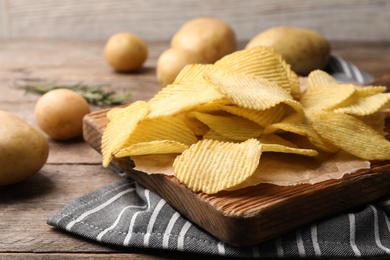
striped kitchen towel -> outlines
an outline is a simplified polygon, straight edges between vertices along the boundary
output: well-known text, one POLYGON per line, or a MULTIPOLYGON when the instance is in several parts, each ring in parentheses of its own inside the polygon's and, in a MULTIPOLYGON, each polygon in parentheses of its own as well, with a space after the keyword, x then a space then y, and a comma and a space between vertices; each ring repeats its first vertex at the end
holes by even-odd
MULTIPOLYGON (((148 248, 162 250, 171 250, 203 254, 209 256, 221 256, 251 258, 362 258, 368 257, 383 258, 390 258, 390 197, 356 208, 352 211, 347 212, 310 224, 294 231, 251 247, 234 247, 220 241, 191 222, 170 206, 165 200, 124 175, 122 179, 85 195, 69 203, 57 213, 48 219, 47 223, 52 226, 63 229, 71 233, 109 245, 115 245, 125 247, 148 248)), ((374 80, 370 75, 338 57, 333 56, 326 70, 340 81, 363 84, 374 80)))
POLYGON ((48 224, 78 235, 84 237, 107 244, 128 247, 174 250, 216 256, 255 258, 271 257, 288 258, 309 258, 316 257, 321 258, 352 257, 390 257, 390 197, 356 209, 303 227, 295 231, 251 247, 233 247, 218 240, 188 220, 176 211, 163 199, 149 190, 144 188, 134 181, 127 177, 87 194, 65 206, 62 210, 48 220, 48 224))

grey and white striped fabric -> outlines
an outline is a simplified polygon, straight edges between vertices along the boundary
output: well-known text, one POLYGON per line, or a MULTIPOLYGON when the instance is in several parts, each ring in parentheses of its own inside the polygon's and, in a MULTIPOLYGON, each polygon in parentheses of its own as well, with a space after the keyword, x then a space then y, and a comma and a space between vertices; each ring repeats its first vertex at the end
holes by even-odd
MULTIPOLYGON (((122 179, 85 195, 68 204, 56 214, 49 218, 47 224, 65 230, 71 233, 109 245, 128 247, 174 250, 211 256, 220 256, 254 258, 351 258, 360 257, 390 258, 390 197, 381 200, 355 209, 351 211, 313 223, 274 239, 264 242, 252 247, 239 248, 230 246, 218 240, 182 216, 169 205, 160 197, 124 175, 122 179)), ((340 81, 355 82, 362 84, 372 80, 371 76, 340 58, 333 56, 329 64, 327 71, 340 81)))
POLYGON ((230 246, 216 239, 175 211, 164 199, 144 188, 129 178, 125 178, 88 194, 66 205, 63 209, 48 220, 48 224, 78 235, 107 244, 128 247, 161 249, 174 250, 216 256, 243 257, 248 258, 276 257, 283 258, 307 258, 317 257, 325 258, 348 257, 390 257, 390 197, 343 214, 311 224, 277 238, 264 242, 252 247, 239 248, 230 246))

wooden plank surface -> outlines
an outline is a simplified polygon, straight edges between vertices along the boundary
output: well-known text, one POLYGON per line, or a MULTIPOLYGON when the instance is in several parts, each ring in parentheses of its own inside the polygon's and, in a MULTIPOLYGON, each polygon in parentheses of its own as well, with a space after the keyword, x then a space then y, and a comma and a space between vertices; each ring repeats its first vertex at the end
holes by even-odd
MULTIPOLYGON (((50 142, 51 148, 48 162, 40 172, 27 181, 11 187, 0 187, 0 259, 53 259, 57 257, 70 258, 92 258, 98 255, 102 258, 109 256, 114 259, 128 258, 151 259, 194 259, 198 257, 183 253, 110 247, 53 229, 45 223, 47 218, 61 209, 64 205, 86 193, 113 182, 120 178, 109 170, 102 168, 100 155, 85 142, 50 142)), ((13 87, 15 82, 37 81, 55 81, 59 83, 73 83, 81 81, 88 84, 101 83, 109 83, 116 92, 129 91, 134 95, 131 101, 150 98, 159 90, 154 74, 157 56, 168 46, 168 42, 154 42, 150 44, 151 52, 143 73, 133 74, 117 74, 106 65, 102 58, 103 41, 21 40, 0 40, 0 108, 17 114, 35 126, 33 111, 38 96, 26 93, 13 87)), ((390 72, 390 54, 390 43, 332 42, 333 52, 350 61, 377 77, 390 72)), ((93 111, 99 111, 100 107, 92 107, 93 111)))
POLYGON ((0 37, 7 38, 72 39, 91 39, 104 40, 117 31, 130 31, 139 35, 147 41, 162 40, 169 40, 173 34, 183 23, 192 18, 200 16, 214 16, 224 20, 230 24, 236 32, 238 39, 249 39, 259 32, 270 27, 280 25, 290 25, 311 28, 324 34, 331 40, 354 40, 375 42, 390 40, 390 2, 386 0, 318 0, 314 1, 306 0, 254 0, 238 1, 234 0, 194 1, 168 0, 163 1, 157 0, 140 1, 118 0, 69 0, 65 1, 57 0, 0 0, 0 37))

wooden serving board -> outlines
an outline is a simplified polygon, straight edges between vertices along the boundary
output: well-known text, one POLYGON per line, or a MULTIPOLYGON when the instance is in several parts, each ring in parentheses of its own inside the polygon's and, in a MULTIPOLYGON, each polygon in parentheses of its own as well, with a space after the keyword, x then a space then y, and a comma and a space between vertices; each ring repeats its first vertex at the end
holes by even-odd
MULTIPOLYGON (((278 236, 306 224, 324 217, 347 210, 358 205, 373 201, 383 196, 390 194, 390 162, 373 162, 370 170, 362 170, 344 177, 338 180, 331 180, 312 185, 300 185, 287 187, 268 184, 262 184, 236 191, 222 192, 215 195, 209 195, 201 193, 194 193, 179 182, 175 177, 158 174, 151 175, 133 170, 133 162, 129 159, 114 159, 113 164, 125 172, 132 178, 142 185, 158 194, 180 213, 199 226, 225 243, 235 246, 250 246, 278 236)), ((101 144, 101 137, 108 120, 106 116, 107 110, 100 110, 84 117, 84 138, 93 148, 100 152, 101 144)))

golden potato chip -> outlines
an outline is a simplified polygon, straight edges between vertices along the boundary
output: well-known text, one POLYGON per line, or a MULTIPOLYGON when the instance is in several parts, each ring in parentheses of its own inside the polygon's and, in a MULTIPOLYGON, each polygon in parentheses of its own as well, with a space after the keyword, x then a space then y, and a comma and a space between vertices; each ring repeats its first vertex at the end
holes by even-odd
POLYGON ((376 94, 385 92, 388 89, 384 86, 355 86, 355 93, 356 93, 361 97, 370 96, 376 94))
POLYGON ((269 134, 271 135, 263 135, 259 138, 258 139, 262 144, 262 152, 274 152, 287 153, 298 154, 308 156, 317 156, 318 154, 319 153, 315 150, 311 149, 300 148, 295 144, 287 140, 286 140, 279 136, 274 134, 269 134))
POLYGON ((106 129, 104 130, 101 142, 101 151, 103 158, 103 166, 107 167, 111 161, 114 153, 115 153, 127 145, 130 135, 142 120, 146 117, 149 112, 149 107, 145 101, 138 101, 131 104, 123 109, 117 110, 116 112, 111 114, 112 118, 107 125, 106 129))
POLYGON ((269 108, 265 110, 259 110, 261 111, 251 109, 243 108, 238 106, 230 105, 224 105, 226 106, 221 106, 221 110, 225 111, 231 114, 239 116, 250 120, 258 124, 263 127, 265 127, 269 125, 280 121, 283 117, 285 113, 285 111, 284 106, 280 105, 277 105, 273 107, 269 108))
POLYGON ((298 148, 298 146, 294 143, 288 140, 287 140, 280 136, 276 134, 263 134, 258 140, 263 144, 278 144, 295 148, 298 148))
POLYGON ((286 153, 297 154, 307 156, 317 156, 318 154, 318 152, 317 151, 312 149, 296 148, 278 144, 262 144, 262 152, 273 152, 286 153))
MULTIPOLYGON (((258 46, 253 48, 241 50, 225 56, 213 64, 216 68, 232 74, 244 74, 248 75, 259 76, 277 85, 288 93, 291 93, 291 88, 289 76, 293 77, 294 73, 292 76, 290 71, 288 75, 289 67, 284 61, 279 54, 270 47, 262 46, 258 46)), ((293 79, 295 85, 296 84, 295 79, 293 79)))
POLYGON ((196 136, 202 136, 208 132, 209 131, 209 127, 200 121, 192 117, 188 117, 187 114, 188 113, 180 113, 174 116, 175 117, 185 123, 191 130, 196 136))
POLYGON ((183 83, 184 82, 191 81, 200 82, 205 80, 204 77, 205 72, 207 72, 215 68, 213 66, 212 64, 189 64, 184 67, 177 76, 174 81, 173 84, 183 83))
POLYGON ((366 160, 390 160, 390 143, 388 140, 373 129, 357 119, 351 116, 345 114, 328 112, 330 113, 324 113, 317 117, 313 124, 313 128, 325 139, 349 153, 366 160))
POLYGON ((311 72, 310 72, 307 78, 307 83, 306 81, 307 87, 308 88, 312 88, 329 86, 336 85, 338 84, 337 80, 330 75, 326 72, 322 70, 315 70, 311 72))
POLYGON ((368 97, 366 92, 355 92, 349 99, 344 101, 344 102, 339 104, 333 108, 333 111, 337 113, 346 113, 346 114, 362 116, 369 115, 389 107, 390 103, 390 93, 380 93, 369 96, 368 97))
POLYGON ((242 74, 229 74, 221 70, 214 70, 208 74, 211 81, 218 90, 219 91, 234 104, 244 108, 258 110, 265 110, 273 107, 281 103, 287 104, 295 110, 298 114, 303 114, 303 110, 301 104, 293 99, 291 95, 273 83, 272 83, 261 77, 250 76, 242 74))
POLYGON ((204 135, 203 136, 203 140, 208 139, 217 140, 223 142, 239 142, 241 141, 231 139, 224 136, 223 136, 215 131, 216 130, 211 129, 204 135))
POLYGON ((129 157, 138 155, 159 154, 179 154, 189 147, 188 145, 176 141, 168 140, 156 140, 152 141, 146 142, 141 142, 135 143, 123 148, 116 153, 115 152, 115 157, 119 158, 124 157, 129 157))
POLYGON ((255 139, 249 139, 241 143, 230 143, 207 139, 199 142, 191 146, 175 159, 173 166, 175 174, 179 181, 195 192, 201 191, 205 193, 212 194, 236 185, 242 182, 246 179, 251 176, 258 166, 261 154, 261 143, 255 139))
POLYGON ((153 154, 149 155, 144 155, 132 156, 131 159, 134 163, 135 165, 134 169, 140 171, 144 172, 148 174, 162 174, 167 175, 169 176, 174 175, 173 164, 173 163, 177 156, 177 154, 153 154))
POLYGON ((218 102, 225 99, 227 103, 229 101, 210 84, 206 82, 189 81, 189 82, 168 85, 168 86, 164 88, 151 99, 148 103, 150 107, 150 113, 147 118, 151 118, 165 116, 174 115, 180 112, 187 111, 199 105, 210 102, 218 102))
MULTIPOLYGON (((292 97, 297 100, 300 99, 302 92, 301 84, 298 76, 293 70, 289 69, 289 70, 286 70, 287 75, 289 79, 291 92, 292 97)), ((284 62, 288 68, 290 68, 290 65, 289 65, 284 62)))
POLYGON ((107 119, 111 120, 112 119, 114 118, 115 114, 120 112, 120 110, 124 110, 126 108, 124 107, 113 107, 115 108, 111 108, 106 114, 107 119))
POLYGON ((130 133, 130 137, 127 143, 127 146, 131 144, 154 141, 159 140, 167 140, 176 141, 183 144, 190 145, 198 141, 195 135, 191 130, 184 122, 177 118, 172 116, 167 116, 165 117, 161 117, 149 119, 146 119, 139 123, 138 127, 134 129, 134 131, 130 133))
POLYGON ((223 136, 229 139, 243 141, 250 138, 255 138, 261 135, 263 128, 259 125, 247 119, 238 116, 230 115, 226 115, 224 116, 208 114, 194 111, 189 113, 189 116, 192 116, 199 120, 205 124, 211 129, 223 136))
POLYGON ((350 97, 352 96, 355 90, 355 86, 351 84, 335 84, 337 85, 317 86, 313 88, 308 88, 301 98, 300 101, 303 107, 307 110, 328 110, 342 103, 350 97))
POLYGON ((306 137, 310 142, 312 144, 319 149, 326 152, 333 153, 337 152, 339 149, 337 146, 323 138, 313 129, 310 121, 306 118, 305 120, 288 122, 282 122, 271 125, 265 128, 264 131, 265 134, 269 134, 274 133, 278 131, 282 131, 296 134, 302 136, 306 137))

